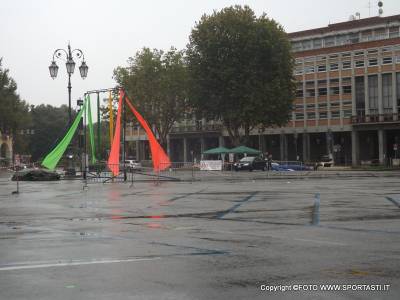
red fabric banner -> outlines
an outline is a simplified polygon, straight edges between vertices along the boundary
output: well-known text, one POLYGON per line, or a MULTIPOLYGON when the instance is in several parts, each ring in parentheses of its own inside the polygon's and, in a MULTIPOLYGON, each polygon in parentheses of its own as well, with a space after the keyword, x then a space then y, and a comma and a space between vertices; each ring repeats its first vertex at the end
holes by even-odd
POLYGON ((133 106, 129 100, 127 96, 125 96, 126 102, 133 113, 142 127, 146 132, 149 141, 152 158, 154 171, 161 171, 166 169, 170 167, 171 165, 170 159, 161 146, 158 142, 152 131, 144 118, 140 114, 133 106))
POLYGON ((117 176, 119 173, 119 169, 120 147, 120 127, 121 111, 123 95, 123 91, 121 89, 120 93, 118 107, 117 117, 116 124, 113 141, 107 165, 112 172, 113 176, 117 176))

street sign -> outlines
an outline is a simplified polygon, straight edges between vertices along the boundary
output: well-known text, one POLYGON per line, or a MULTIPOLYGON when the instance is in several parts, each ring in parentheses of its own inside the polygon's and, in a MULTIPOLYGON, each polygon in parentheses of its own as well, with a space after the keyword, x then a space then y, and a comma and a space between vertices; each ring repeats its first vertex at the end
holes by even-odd
POLYGON ((394 144, 393 145, 393 150, 396 151, 398 150, 398 144, 396 143, 394 144))

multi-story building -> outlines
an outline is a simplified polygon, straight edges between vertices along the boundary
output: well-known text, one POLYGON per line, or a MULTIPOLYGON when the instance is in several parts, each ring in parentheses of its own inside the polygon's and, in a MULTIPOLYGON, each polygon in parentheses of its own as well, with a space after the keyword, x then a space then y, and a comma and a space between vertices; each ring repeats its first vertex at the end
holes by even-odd
MULTIPOLYGON (((332 24, 325 27, 290 33, 289 37, 291 41, 295 61, 294 76, 297 82, 296 97, 294 101, 291 119, 285 127, 252 131, 250 146, 272 154, 275 160, 291 160, 316 161, 323 155, 332 155, 336 164, 354 164, 377 162, 385 164, 392 158, 398 157, 400 153, 396 146, 400 143, 400 122, 399 118, 400 100, 400 15, 385 17, 373 17, 332 24)), ((188 120, 175 126, 169 136, 168 151, 173 161, 189 161, 195 158, 199 159, 202 152, 206 149, 220 145, 229 146, 226 132, 218 122, 207 123, 202 120, 188 120)), ((128 135, 127 139, 138 141, 131 147, 131 154, 140 159, 146 159, 146 137, 139 130, 134 134, 128 135)))

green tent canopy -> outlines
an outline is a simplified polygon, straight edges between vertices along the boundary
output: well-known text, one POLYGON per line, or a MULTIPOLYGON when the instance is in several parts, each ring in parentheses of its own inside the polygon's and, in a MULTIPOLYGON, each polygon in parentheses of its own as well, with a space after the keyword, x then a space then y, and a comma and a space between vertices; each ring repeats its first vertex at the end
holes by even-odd
POLYGON ((239 146, 237 147, 230 150, 229 149, 229 153, 242 154, 254 155, 261 154, 261 151, 251 148, 244 146, 239 146))
POLYGON ((230 151, 230 150, 224 147, 219 147, 215 148, 209 149, 203 152, 203 154, 222 154, 229 153, 230 151))

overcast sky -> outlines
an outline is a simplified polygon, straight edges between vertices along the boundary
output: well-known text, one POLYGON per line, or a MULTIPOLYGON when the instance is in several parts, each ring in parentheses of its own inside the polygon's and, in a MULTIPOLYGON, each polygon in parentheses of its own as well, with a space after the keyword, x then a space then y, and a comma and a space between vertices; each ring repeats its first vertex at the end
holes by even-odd
MULTIPOLYGON (((362 18, 377 15, 377 1, 359 0, 253 0, 246 1, 210 0, 170 0, 166 1, 144 0, 69 0, 65 1, 53 0, 0 0, 0 57, 3 57, 3 68, 8 68, 12 77, 16 80, 21 98, 32 104, 44 103, 58 106, 68 103, 67 90, 67 75, 64 62, 56 61, 60 68, 58 76, 54 81, 50 78, 48 69, 55 48, 67 48, 69 40, 72 48, 78 48, 83 51, 89 68, 88 78, 81 80, 77 66, 72 78, 72 102, 74 107, 77 99, 87 90, 113 87, 115 83, 112 78, 114 67, 127 65, 127 59, 143 47, 157 48, 166 50, 173 46, 179 49, 185 48, 192 28, 204 13, 209 14, 224 7, 236 4, 247 4, 259 15, 264 12, 270 17, 282 24, 286 31, 290 32, 326 26, 330 23, 346 21, 350 15, 360 11, 362 18)), ((384 16, 400 14, 399 0, 384 0, 384 16)))

